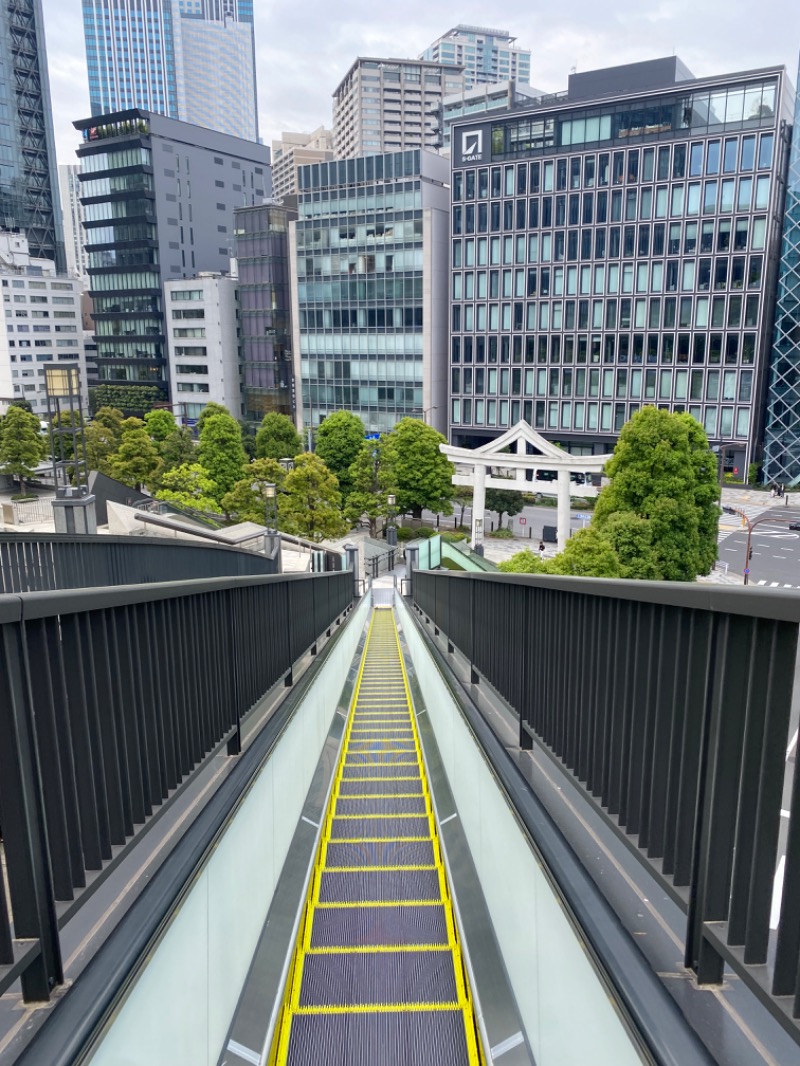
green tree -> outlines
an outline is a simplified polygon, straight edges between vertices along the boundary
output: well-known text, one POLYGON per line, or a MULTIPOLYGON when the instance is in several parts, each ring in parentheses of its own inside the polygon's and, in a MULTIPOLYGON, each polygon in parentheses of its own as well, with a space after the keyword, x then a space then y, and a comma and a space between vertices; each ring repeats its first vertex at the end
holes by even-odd
POLYGON ((11 405, 2 421, 2 435, 0 439, 0 471, 18 478, 20 483, 20 493, 24 495, 26 488, 26 479, 32 477, 42 457, 42 435, 38 417, 19 406, 11 405))
POLYGON ((609 523, 613 515, 632 514, 649 525, 653 569, 661 580, 694 581, 697 575, 709 573, 716 557, 719 489, 716 480, 716 462, 701 426, 690 416, 644 407, 623 427, 613 455, 606 465, 605 472, 610 480, 599 496, 590 528, 608 537, 613 533, 609 523))
POLYGON ((629 512, 620 512, 611 516, 604 522, 602 533, 617 555, 621 568, 621 576, 628 579, 647 580, 658 580, 660 576, 659 566, 653 551, 653 531, 650 521, 629 512))
POLYGON ((156 484, 161 470, 162 462, 158 449, 151 439, 143 424, 139 427, 131 424, 140 420, 130 418, 118 448, 112 455, 109 462, 111 476, 136 489, 156 484))
POLYGON ((446 442, 444 437, 432 427, 417 419, 404 418, 380 442, 380 462, 386 485, 396 493, 398 511, 402 514, 410 511, 416 518, 420 518, 424 509, 451 515, 452 509, 451 501, 455 491, 452 483, 453 465, 439 449, 439 445, 446 442))
POLYGON ((377 523, 379 518, 386 515, 388 511, 386 489, 381 483, 381 470, 376 442, 362 440, 360 449, 348 472, 348 478, 350 489, 345 506, 345 514, 350 524, 355 526, 364 514, 370 520, 370 537, 377 537, 378 533, 377 523))
POLYGON ((144 415, 144 422, 150 436, 158 445, 162 444, 178 428, 173 414, 168 410, 162 408, 151 410, 144 415))
POLYGON ((172 470, 181 465, 193 463, 196 457, 196 448, 191 431, 188 427, 177 427, 160 443, 159 448, 165 471, 172 470))
POLYGON ((17 407, 29 413, 33 414, 34 412, 31 403, 24 396, 10 401, 9 407, 17 407))
POLYGON ((577 532, 567 543, 566 549, 547 562, 547 572, 563 575, 615 578, 622 578, 622 568, 619 558, 610 543, 598 530, 588 527, 577 532))
POLYGON ((302 441, 292 420, 288 416, 274 412, 265 415, 257 432, 255 449, 257 458, 269 458, 277 460, 284 458, 293 458, 302 451, 302 441))
POLYGON ((229 413, 218 413, 210 416, 204 420, 200 434, 200 442, 198 452, 198 460, 215 484, 215 497, 219 503, 241 478, 246 457, 242 443, 241 426, 229 413))
POLYGON ((198 419, 196 428, 198 436, 200 435, 206 420, 220 414, 232 417, 230 411, 223 405, 214 402, 210 402, 203 407, 198 419))
POLYGON ((157 499, 175 503, 181 506, 204 511, 219 512, 220 508, 215 498, 216 486, 203 467, 197 463, 186 463, 164 473, 161 478, 161 487, 156 494, 157 499))
POLYGON ((327 416, 320 425, 317 434, 315 451, 338 479, 341 493, 346 501, 351 490, 350 469, 358 457, 365 440, 365 431, 363 422, 358 416, 350 412, 341 410, 327 416))
POLYGON ((236 515, 240 521, 250 521, 265 525, 266 507, 264 485, 271 483, 280 491, 287 474, 275 459, 258 459, 244 466, 243 471, 244 475, 222 499, 221 503, 225 513, 229 515, 236 515))
POLYGON ((296 457, 294 469, 287 474, 284 484, 284 491, 279 497, 279 511, 282 529, 317 542, 324 539, 343 535, 349 529, 341 510, 341 498, 336 477, 328 469, 322 460, 315 453, 306 453, 296 457))
POLYGON ((497 512, 499 516, 499 528, 503 529, 503 513, 507 514, 509 519, 522 511, 525 502, 521 493, 502 489, 492 489, 486 488, 486 509, 497 512))
POLYGON ((528 548, 516 553, 509 559, 499 563, 498 568, 501 572, 514 573, 545 573, 550 572, 550 561, 544 562, 537 553, 528 548))

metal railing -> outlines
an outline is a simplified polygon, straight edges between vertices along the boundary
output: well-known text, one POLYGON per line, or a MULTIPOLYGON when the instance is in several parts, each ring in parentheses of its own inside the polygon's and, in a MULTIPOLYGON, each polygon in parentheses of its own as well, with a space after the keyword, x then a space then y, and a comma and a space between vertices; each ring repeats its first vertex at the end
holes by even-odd
POLYGON ((727 963, 796 1041, 800 1042, 800 772, 791 765, 789 732, 798 726, 797 660, 800 595, 747 589, 590 579, 414 572, 413 603, 470 662, 473 682, 482 675, 520 716, 520 746, 530 749, 535 741, 578 786, 686 914, 685 961, 702 984, 719 984, 727 963), (779 843, 786 842, 778 928, 770 934, 779 843))
POLYGON ((292 683, 293 664, 349 609, 353 598, 353 574, 348 571, 337 574, 223 578, 41 594, 0 596, 0 802, 10 904, 0 877, 0 995, 19 977, 26 1000, 43 1000, 63 978, 58 930, 102 880, 144 830, 163 801, 200 766, 227 744, 229 754, 239 754, 241 720, 277 682, 292 683))
POLYGON ((20 534, 0 533, 0 593, 18 593, 196 579, 202 577, 226 577, 273 574, 277 572, 277 561, 252 552, 219 545, 208 545, 159 537, 95 536, 80 536, 64 534, 20 534))

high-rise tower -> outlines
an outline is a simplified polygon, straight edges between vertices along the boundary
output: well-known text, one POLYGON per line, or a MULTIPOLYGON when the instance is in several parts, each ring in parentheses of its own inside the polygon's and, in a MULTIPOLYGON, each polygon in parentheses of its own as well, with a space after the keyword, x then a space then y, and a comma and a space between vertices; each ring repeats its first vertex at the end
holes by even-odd
POLYGON ((84 26, 92 114, 101 114, 138 107, 251 140, 258 137, 252 0, 83 0, 84 26))
POLYGON ((0 228, 24 230, 31 256, 55 261, 61 272, 65 267, 62 225, 58 198, 53 129, 41 0, 8 0, 0 6, 0 111, 3 119, 0 123, 0 228))

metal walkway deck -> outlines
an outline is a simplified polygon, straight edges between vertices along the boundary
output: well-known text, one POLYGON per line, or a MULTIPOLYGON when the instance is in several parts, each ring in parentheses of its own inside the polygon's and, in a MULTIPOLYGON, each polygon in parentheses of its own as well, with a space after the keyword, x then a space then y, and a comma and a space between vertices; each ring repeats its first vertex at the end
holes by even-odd
POLYGON ((269 1061, 272 1066, 325 1063, 329 1066, 428 1066, 479 1066, 483 1061, 471 995, 461 953, 393 611, 377 608, 373 613, 309 891, 286 986, 284 1002, 269 1061))

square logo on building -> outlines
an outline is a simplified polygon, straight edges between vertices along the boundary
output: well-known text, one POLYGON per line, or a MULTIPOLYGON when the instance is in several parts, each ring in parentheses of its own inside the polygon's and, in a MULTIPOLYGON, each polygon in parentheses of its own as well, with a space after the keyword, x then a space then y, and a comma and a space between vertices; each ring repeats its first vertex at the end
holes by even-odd
POLYGON ((483 130, 479 130, 462 133, 462 156, 464 162, 479 161, 483 158, 483 130))

